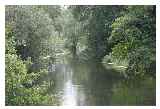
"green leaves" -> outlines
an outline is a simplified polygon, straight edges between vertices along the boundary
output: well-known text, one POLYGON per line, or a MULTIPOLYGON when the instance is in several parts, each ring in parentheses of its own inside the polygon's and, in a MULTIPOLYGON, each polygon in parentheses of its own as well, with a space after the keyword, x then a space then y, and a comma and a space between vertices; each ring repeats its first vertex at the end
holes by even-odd
POLYGON ((58 33, 55 27, 57 26, 54 23, 56 19, 56 18, 59 14, 60 8, 52 6, 28 6, 7 6, 6 9, 6 23, 7 25, 11 25, 13 33, 16 43, 15 41, 17 51, 25 61, 28 57, 31 57, 34 63, 39 61, 39 57, 42 56, 52 55, 54 54, 54 50, 51 47, 53 44, 54 43, 52 39, 56 36, 58 36, 58 33), (52 7, 53 9, 51 14, 50 10, 52 7), (53 13, 54 13, 54 15, 50 15, 53 13))
POLYGON ((148 10, 152 10, 155 7, 143 6, 128 6, 127 11, 123 13, 124 15, 117 18, 115 20, 112 24, 111 26, 112 28, 111 36, 109 37, 109 41, 112 45, 112 58, 118 59, 119 60, 123 60, 128 59, 129 61, 129 63, 128 68, 126 72, 131 76, 138 75, 143 75, 146 73, 154 72, 154 70, 149 70, 151 65, 152 66, 155 62, 155 46, 154 46, 156 42, 155 41, 155 15, 151 16, 150 11, 148 10))
POLYGON ((5 75, 6 92, 6 105, 50 105, 55 105, 52 103, 54 103, 53 99, 50 95, 46 95, 47 86, 43 87, 39 85, 34 86, 30 88, 26 88, 23 84, 25 83, 30 84, 32 84, 32 82, 38 79, 42 76, 46 75, 47 71, 45 70, 41 70, 41 72, 36 73, 32 73, 34 72, 28 74, 27 71, 26 65, 24 63, 17 55, 13 54, 6 54, 6 59, 5 57, 6 63, 5 62, 6 66, 5 70, 6 76, 5 75))
POLYGON ((24 83, 31 84, 32 84, 32 82, 38 79, 42 76, 46 75, 46 70, 41 70, 41 71, 37 73, 33 73, 33 72, 28 74, 27 71, 26 65, 24 63, 17 55, 13 54, 6 54, 6 56, 5 61, 6 59, 5 65, 6 63, 5 72, 6 76, 5 77, 6 82, 5 80, 6 88, 6 105, 49 105, 47 104, 53 105, 54 102, 52 97, 48 95, 46 95, 47 86, 45 84, 45 87, 40 85, 32 86, 31 88, 27 88, 23 85, 24 83))
POLYGON ((7 53, 12 54, 16 53, 15 46, 16 44, 15 39, 11 26, 7 25, 6 26, 6 35, 5 33, 6 38, 5 49, 6 49, 5 53, 9 54, 7 53))
MULTIPOLYGON (((33 84, 42 77, 46 76, 48 74, 47 67, 44 67, 47 69, 40 69, 35 72, 29 72, 30 68, 31 70, 31 65, 36 64, 34 63, 38 61, 38 59, 51 53, 51 51, 49 50, 50 53, 46 52, 43 51, 47 51, 50 47, 53 42, 50 38, 54 35, 54 28, 52 24, 52 19, 48 17, 50 16, 43 11, 45 10, 39 10, 33 6, 7 6, 6 11, 6 35, 5 39, 6 41, 5 45, 6 49, 5 54, 5 76, 6 96, 5 94, 6 105, 56 105, 57 101, 50 95, 46 94, 46 92, 48 89, 48 84, 44 83, 38 84, 33 84), (50 42, 49 44, 46 42, 50 42)), ((46 63, 42 63, 42 64, 46 64, 47 62, 46 63)))

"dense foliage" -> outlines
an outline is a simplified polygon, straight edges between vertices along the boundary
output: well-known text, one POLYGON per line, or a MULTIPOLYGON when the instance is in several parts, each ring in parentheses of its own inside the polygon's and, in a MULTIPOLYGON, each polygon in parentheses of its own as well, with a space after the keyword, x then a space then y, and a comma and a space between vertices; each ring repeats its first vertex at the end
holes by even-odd
MULTIPOLYGON (((6 15, 6 43, 5 60, 6 68, 5 66, 6 74, 6 105, 58 105, 58 101, 54 100, 57 99, 52 95, 46 94, 49 87, 49 81, 40 81, 43 77, 47 77, 49 73, 48 70, 50 65, 57 62, 57 58, 68 57, 73 58, 81 62, 88 62, 92 61, 92 63, 103 62, 105 66, 114 65, 112 66, 123 68, 122 76, 128 78, 143 77, 146 75, 150 77, 156 77, 156 7, 154 6, 89 6, 84 6, 6 6, 5 17, 6 15)), ((54 80, 52 80, 52 81, 54 85, 54 80)))
POLYGON ((52 46, 54 41, 50 39, 55 35, 57 35, 55 32, 53 23, 52 18, 49 17, 49 13, 48 15, 42 8, 33 6, 7 6, 6 11, 6 49, 5 54, 6 74, 6 105, 58 105, 58 103, 53 95, 48 95, 47 93, 49 85, 49 81, 40 81, 41 78, 47 76, 48 74, 48 66, 49 60, 47 61, 44 57, 48 56, 48 55, 52 57, 54 53, 52 46), (38 84, 35 82, 39 81, 39 83, 38 84))
MULTIPOLYGON (((110 38, 110 40, 113 45, 112 52, 113 58, 115 58, 119 60, 120 61, 126 59, 128 60, 128 64, 127 73, 130 75, 144 75, 144 73, 155 73, 155 68, 156 58, 155 53, 156 55, 156 33, 155 29, 156 25, 155 11, 155 7, 151 6, 146 6, 142 7, 138 6, 130 6, 132 7, 127 7, 127 8, 126 12, 119 17, 115 19, 111 26, 112 28, 112 32, 110 38)), ((155 74, 151 74, 154 75, 155 77, 155 74)))
MULTIPOLYGON (((46 57, 44 56, 50 55, 51 57, 54 56, 54 52, 53 45, 54 43, 52 39, 58 34, 55 29, 55 27, 52 19, 57 16, 54 16, 50 17, 50 13, 47 12, 49 11, 45 11, 47 7, 26 6, 25 6, 8 6, 6 9, 6 18, 7 24, 9 24, 13 27, 13 31, 15 36, 17 53, 20 55, 23 60, 25 60, 29 57, 31 57, 32 61, 33 63, 34 61, 35 66, 41 67, 42 66, 40 62, 41 62, 41 57, 46 57)), ((58 15, 59 13, 55 10, 57 13, 58 15)))
MULTIPOLYGON (((156 25, 156 20, 155 15, 156 13, 155 6, 71 6, 74 17, 79 21, 83 22, 85 26, 83 28, 87 34, 86 39, 88 43, 87 44, 87 48, 81 53, 85 54, 87 50, 88 58, 89 59, 90 58, 95 59, 99 61, 103 60, 104 63, 111 62, 117 65, 123 65, 125 69, 127 67, 125 71, 128 76, 129 77, 142 76, 145 74, 150 74, 155 77, 156 55, 155 57, 156 51, 156 33, 155 29, 156 25)), ((85 56, 87 55, 82 55, 85 56)))

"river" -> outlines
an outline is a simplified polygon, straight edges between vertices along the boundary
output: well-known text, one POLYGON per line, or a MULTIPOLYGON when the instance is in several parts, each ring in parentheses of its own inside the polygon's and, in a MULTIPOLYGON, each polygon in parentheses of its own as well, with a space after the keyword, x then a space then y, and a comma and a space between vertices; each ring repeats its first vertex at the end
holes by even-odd
POLYGON ((98 63, 84 63, 69 62, 65 63, 57 63, 55 66, 55 70, 50 78, 54 80, 54 87, 50 88, 50 93, 57 96, 57 100, 59 101, 60 105, 79 106, 95 106, 126 105, 155 105, 156 99, 155 83, 155 79, 150 77, 146 77, 143 79, 128 80, 126 81, 123 76, 119 75, 119 72, 116 71, 111 69, 106 69, 102 64, 98 63))

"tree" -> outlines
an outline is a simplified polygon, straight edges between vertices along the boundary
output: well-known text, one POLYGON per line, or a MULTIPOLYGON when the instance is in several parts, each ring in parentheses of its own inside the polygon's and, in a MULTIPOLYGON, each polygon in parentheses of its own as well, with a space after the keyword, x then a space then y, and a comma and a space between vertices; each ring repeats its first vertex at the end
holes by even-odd
POLYGON ((5 37, 6 41, 5 45, 6 49, 5 54, 5 74, 6 80, 5 78, 6 90, 6 105, 58 105, 58 103, 54 96, 51 95, 53 94, 47 94, 48 86, 49 88, 48 82, 47 80, 39 81, 43 76, 44 77, 46 77, 48 73, 47 68, 48 66, 43 67, 47 62, 44 61, 43 57, 46 56, 51 55, 49 56, 54 56, 54 51, 53 47, 52 47, 54 43, 53 39, 54 36, 58 35, 55 29, 53 22, 48 13, 43 10, 45 9, 35 6, 8 6, 7 5, 5 14, 6 16, 6 35, 5 37), (34 71, 32 65, 37 65, 38 67, 34 71), (36 83, 38 80, 39 82, 40 83, 36 83))
POLYGON ((155 12, 155 6, 128 6, 124 12, 123 11, 123 15, 115 19, 115 20, 112 24, 112 32, 110 37, 109 40, 113 47, 112 48, 112 54, 113 58, 115 58, 119 60, 122 60, 127 59, 128 61, 127 71, 126 71, 128 75, 134 76, 139 75, 143 76, 144 74, 155 73, 156 57, 155 59, 156 43, 156 34, 155 30, 156 25, 155 12))
POLYGON ((110 49, 109 45, 107 40, 110 35, 111 31, 110 25, 111 25, 113 20, 118 16, 120 11, 123 7, 117 6, 71 6, 70 8, 74 11, 72 12, 75 18, 80 21, 83 21, 84 24, 83 29, 84 31, 87 35, 87 43, 88 43, 86 51, 89 56, 88 59, 89 57, 92 61, 94 59, 98 61, 102 61, 101 60, 105 55, 109 53, 110 49))
POLYGON ((28 69, 27 68, 28 64, 32 64, 30 60, 24 61, 16 54, 16 46, 15 36, 14 36, 12 27, 10 25, 6 25, 6 43, 5 62, 5 85, 5 92, 6 90, 5 101, 6 105, 47 105, 53 105, 53 103, 57 103, 54 98, 50 95, 46 94, 47 89, 47 85, 44 81, 43 85, 42 83, 43 87, 40 85, 32 85, 33 81, 37 80, 40 76, 44 76, 46 75, 46 71, 45 70, 41 70, 41 71, 36 73, 36 74, 32 72, 33 73, 28 73, 28 69), (28 86, 24 85, 27 84, 28 84, 28 86), (30 88, 29 86, 30 84, 30 88), (51 102, 48 102, 49 101, 51 102))
POLYGON ((62 10, 62 14, 63 15, 59 16, 59 21, 58 21, 61 26, 60 27, 62 28, 61 32, 62 30, 62 35, 63 39, 67 40, 65 42, 65 46, 71 53, 74 58, 77 54, 78 41, 79 43, 80 41, 80 39, 83 33, 82 32, 82 28, 81 30, 82 25, 81 22, 77 21, 73 16, 71 12, 71 10, 64 9, 62 10))
POLYGON ((41 5, 41 7, 33 6, 7 6, 6 9, 6 23, 12 25, 13 27, 14 34, 15 36, 17 53, 20 55, 23 60, 25 60, 29 57, 31 57, 32 62, 34 62, 38 66, 40 67, 41 65, 39 64, 41 60, 40 58, 49 55, 54 56, 53 41, 53 37, 58 35, 58 33, 56 31, 53 21, 59 14, 59 8, 53 8, 52 13, 49 13, 49 11, 51 7, 45 7, 44 5, 43 9, 41 5), (54 15, 51 14, 54 13, 54 15))

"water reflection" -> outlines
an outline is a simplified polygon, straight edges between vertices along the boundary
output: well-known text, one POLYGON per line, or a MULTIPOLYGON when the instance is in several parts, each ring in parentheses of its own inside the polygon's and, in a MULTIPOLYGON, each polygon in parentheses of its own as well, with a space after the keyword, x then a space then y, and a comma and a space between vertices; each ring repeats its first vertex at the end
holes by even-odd
POLYGON ((128 82, 124 81, 124 78, 119 75, 119 73, 113 70, 107 70, 102 64, 98 63, 97 64, 93 63, 70 63, 66 64, 56 64, 56 70, 52 76, 53 77, 55 82, 54 89, 54 94, 58 95, 58 99, 59 99, 61 105, 155 105, 155 79, 145 80, 137 80, 134 82, 128 82))
POLYGON ((65 83, 64 88, 63 100, 62 104, 63 103, 62 105, 77 105, 76 100, 76 93, 75 86, 74 88, 71 80, 69 80, 65 83))

